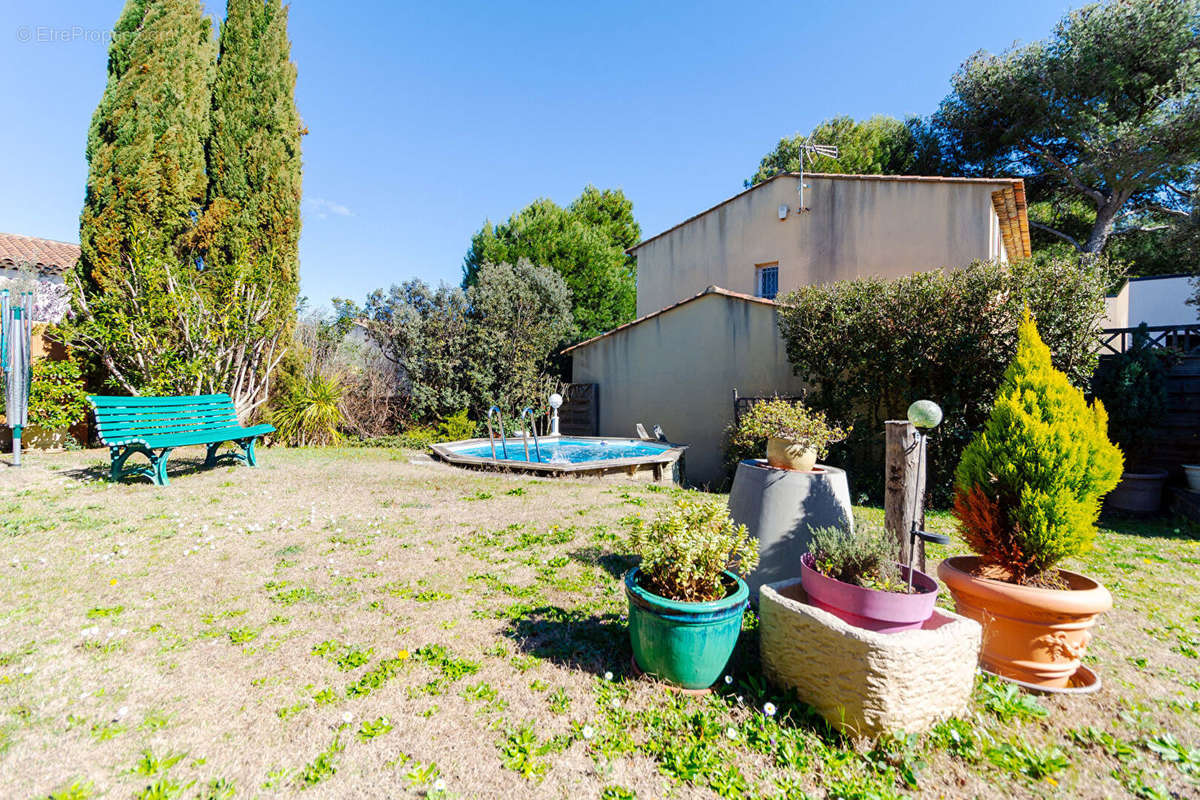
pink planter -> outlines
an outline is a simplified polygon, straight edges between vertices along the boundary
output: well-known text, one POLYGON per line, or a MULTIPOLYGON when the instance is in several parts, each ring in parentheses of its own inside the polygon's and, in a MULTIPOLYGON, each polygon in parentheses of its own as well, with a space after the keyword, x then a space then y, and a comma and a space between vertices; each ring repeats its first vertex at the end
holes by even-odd
MULTIPOLYGON (((919 593, 909 594, 873 590, 842 582, 824 575, 815 569, 813 556, 809 552, 801 558, 802 585, 811 604, 835 615, 849 624, 874 631, 889 633, 920 628, 933 613, 938 589, 937 580, 919 571, 913 569, 913 586, 919 593)), ((909 569, 901 565, 901 577, 907 581, 909 569)))

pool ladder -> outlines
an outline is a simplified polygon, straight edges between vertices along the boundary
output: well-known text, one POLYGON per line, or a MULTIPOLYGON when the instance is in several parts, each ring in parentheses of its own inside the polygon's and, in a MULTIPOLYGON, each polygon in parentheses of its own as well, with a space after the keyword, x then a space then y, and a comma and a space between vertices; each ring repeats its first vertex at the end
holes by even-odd
POLYGON ((499 423, 502 445, 502 451, 506 460, 508 458, 506 437, 504 431, 502 413, 498 406, 493 406, 488 410, 487 417, 487 424, 489 439, 491 446, 492 458, 496 460, 496 451, 494 441, 494 434, 491 421, 494 413, 497 418, 499 423))
POLYGON ((535 447, 535 454, 539 463, 541 461, 539 440, 536 431, 536 421, 534 412, 531 407, 527 407, 521 411, 520 421, 523 425, 527 414, 529 418, 529 426, 523 437, 525 457, 525 461, 529 462, 529 456, 528 439, 531 434, 533 438, 535 447))

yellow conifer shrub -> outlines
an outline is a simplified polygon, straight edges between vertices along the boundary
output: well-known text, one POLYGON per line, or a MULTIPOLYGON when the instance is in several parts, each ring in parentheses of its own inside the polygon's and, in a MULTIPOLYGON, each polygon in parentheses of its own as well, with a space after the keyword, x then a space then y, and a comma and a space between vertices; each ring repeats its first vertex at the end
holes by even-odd
POLYGON ((1050 353, 1027 310, 1020 326, 1017 352, 1005 375, 987 424, 966 448, 956 471, 954 511, 961 534, 986 566, 997 568, 1012 582, 1026 583, 1048 572, 1061 560, 1087 551, 1093 542, 1101 498, 1118 483, 1123 469, 1123 454, 1107 437, 1107 414, 1099 400, 1088 406, 1082 391, 1071 385, 1067 377, 1052 367, 1050 353))

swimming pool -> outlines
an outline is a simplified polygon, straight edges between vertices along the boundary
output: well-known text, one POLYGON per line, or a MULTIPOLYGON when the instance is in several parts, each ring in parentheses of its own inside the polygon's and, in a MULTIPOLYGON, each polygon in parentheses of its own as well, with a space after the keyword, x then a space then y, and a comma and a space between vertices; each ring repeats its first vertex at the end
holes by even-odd
POLYGON ((435 455, 442 460, 462 466, 531 472, 543 474, 584 475, 624 474, 631 477, 658 480, 671 479, 679 482, 677 464, 686 447, 669 443, 606 437, 547 436, 538 438, 537 445, 530 438, 526 457, 526 442, 520 437, 509 437, 506 448, 498 437, 495 441, 495 458, 491 442, 486 438, 436 444, 431 447, 435 455))

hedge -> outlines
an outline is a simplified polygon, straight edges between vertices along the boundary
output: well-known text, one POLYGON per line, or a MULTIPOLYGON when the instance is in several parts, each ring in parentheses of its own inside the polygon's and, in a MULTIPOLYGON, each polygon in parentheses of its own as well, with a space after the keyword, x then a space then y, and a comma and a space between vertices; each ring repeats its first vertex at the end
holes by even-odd
POLYGON ((806 403, 827 413, 832 422, 854 426, 851 438, 832 448, 828 462, 848 469, 856 496, 880 502, 884 489, 884 420, 903 419, 909 403, 928 397, 943 406, 946 419, 930 438, 928 488, 934 505, 947 506, 951 499, 953 472, 968 441, 985 423, 1005 369, 1016 350, 1018 322, 1028 306, 1052 354, 1053 363, 1077 387, 1087 387, 1097 362, 1097 338, 1104 315, 1104 296, 1118 270, 1104 259, 1034 258, 1010 264, 980 261, 960 270, 933 270, 893 280, 869 278, 805 287, 782 298, 779 324, 794 371, 810 385, 806 403))

